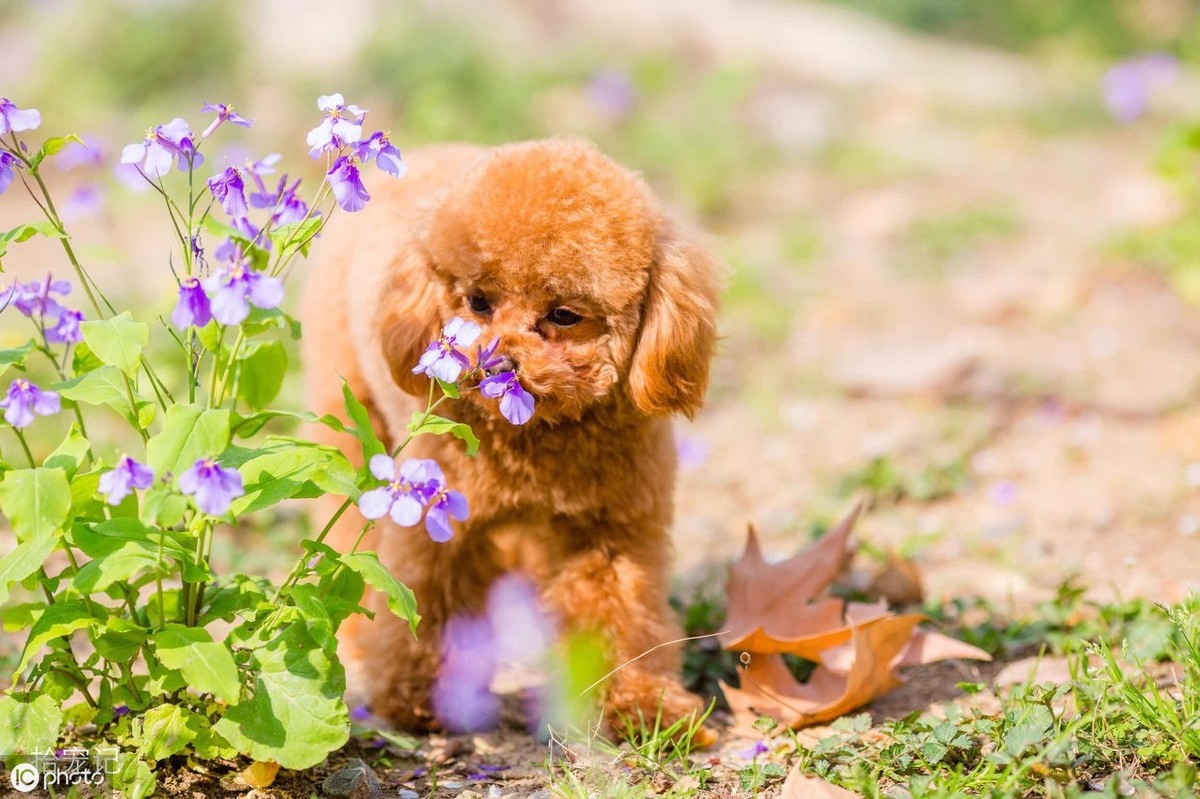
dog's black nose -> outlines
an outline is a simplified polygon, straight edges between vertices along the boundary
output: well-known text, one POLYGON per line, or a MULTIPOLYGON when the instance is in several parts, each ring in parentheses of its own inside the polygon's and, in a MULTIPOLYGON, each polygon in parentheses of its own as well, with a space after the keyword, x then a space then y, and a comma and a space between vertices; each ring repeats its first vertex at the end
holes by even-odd
POLYGON ((494 375, 506 372, 511 372, 516 370, 516 365, 508 356, 501 356, 498 362, 488 370, 488 375, 494 375))

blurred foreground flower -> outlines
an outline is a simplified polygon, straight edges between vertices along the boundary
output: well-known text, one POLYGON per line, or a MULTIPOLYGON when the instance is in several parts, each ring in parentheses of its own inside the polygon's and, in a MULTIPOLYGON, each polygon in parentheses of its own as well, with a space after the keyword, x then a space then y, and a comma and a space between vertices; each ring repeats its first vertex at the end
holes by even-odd
POLYGON ((1111 115, 1118 123, 1127 124, 1136 120, 1145 112, 1152 92, 1171 82, 1178 73, 1178 61, 1167 53, 1153 53, 1123 61, 1110 68, 1106 73, 1103 80, 1104 102, 1111 115))

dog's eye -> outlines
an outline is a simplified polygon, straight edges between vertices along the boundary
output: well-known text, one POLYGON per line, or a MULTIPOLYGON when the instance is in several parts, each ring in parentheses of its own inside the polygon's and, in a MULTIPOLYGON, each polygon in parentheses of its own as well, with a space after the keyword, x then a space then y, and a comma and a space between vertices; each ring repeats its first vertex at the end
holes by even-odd
POLYGON ((583 318, 578 314, 565 308, 556 308, 547 314, 546 319, 554 325, 562 327, 568 327, 574 325, 583 318))
POLYGON ((475 313, 482 315, 490 313, 493 308, 487 299, 480 295, 474 294, 468 296, 466 300, 469 308, 475 313))

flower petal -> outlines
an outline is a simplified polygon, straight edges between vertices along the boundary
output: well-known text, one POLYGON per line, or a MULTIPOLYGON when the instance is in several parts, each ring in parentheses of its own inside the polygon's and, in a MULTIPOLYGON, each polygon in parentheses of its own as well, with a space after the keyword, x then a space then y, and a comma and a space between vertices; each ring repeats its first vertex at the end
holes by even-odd
POLYGON ((381 487, 363 493, 359 498, 358 505, 360 511, 364 518, 371 520, 382 518, 390 510, 393 501, 391 492, 385 487, 381 487))
POLYGON ((384 454, 377 454, 372 456, 369 462, 369 468, 372 475, 381 480, 392 481, 396 479, 396 471, 394 459, 384 454))

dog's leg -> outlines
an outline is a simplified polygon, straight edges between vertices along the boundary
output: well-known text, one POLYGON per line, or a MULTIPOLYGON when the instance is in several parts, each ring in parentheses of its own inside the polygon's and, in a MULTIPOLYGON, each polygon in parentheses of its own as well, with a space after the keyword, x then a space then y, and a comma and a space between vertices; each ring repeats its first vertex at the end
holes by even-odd
POLYGON ((546 601, 562 615, 569 630, 594 633, 607 640, 612 667, 618 669, 603 689, 606 718, 615 729, 623 729, 627 721, 637 728, 640 714, 650 726, 661 709, 663 727, 688 717, 699 719, 702 709, 701 701, 681 686, 679 645, 660 646, 681 637, 668 603, 669 546, 666 531, 634 527, 619 531, 602 531, 594 525, 581 522, 565 539, 576 544, 561 556, 545 592, 546 601))
POLYGON ((391 614, 380 595, 373 594, 368 605, 376 614, 375 620, 359 624, 358 644, 363 652, 363 675, 367 684, 373 711, 401 728, 420 732, 437 728, 430 704, 430 692, 441 661, 441 631, 446 621, 456 613, 480 614, 484 607, 487 589, 499 572, 495 550, 488 538, 469 529, 461 531, 447 543, 433 543, 422 528, 402 529, 386 523, 381 525, 379 542, 381 562, 414 592, 421 617, 415 639, 407 623, 391 614))

